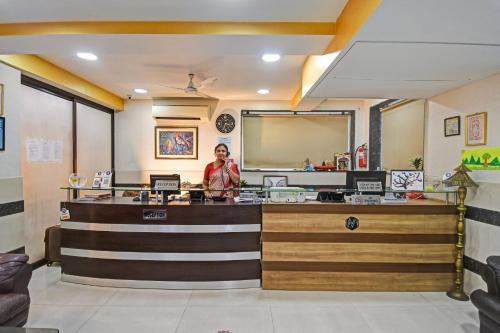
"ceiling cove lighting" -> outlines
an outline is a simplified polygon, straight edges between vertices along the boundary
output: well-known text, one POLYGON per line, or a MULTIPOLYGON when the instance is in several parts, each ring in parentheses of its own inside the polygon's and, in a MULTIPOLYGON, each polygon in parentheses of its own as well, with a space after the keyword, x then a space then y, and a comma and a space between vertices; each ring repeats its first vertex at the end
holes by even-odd
POLYGON ((275 62, 281 59, 279 54, 265 54, 262 56, 262 60, 266 62, 275 62))
POLYGON ((269 92, 269 89, 260 89, 256 92, 259 94, 264 95, 269 94, 270 90, 269 92))
POLYGON ((98 58, 95 54, 87 52, 78 52, 77 55, 79 58, 90 61, 94 61, 98 59, 98 58))
POLYGON ((135 91, 133 92, 141 94, 146 94, 148 91, 145 89, 141 88, 137 88, 133 90, 135 91))

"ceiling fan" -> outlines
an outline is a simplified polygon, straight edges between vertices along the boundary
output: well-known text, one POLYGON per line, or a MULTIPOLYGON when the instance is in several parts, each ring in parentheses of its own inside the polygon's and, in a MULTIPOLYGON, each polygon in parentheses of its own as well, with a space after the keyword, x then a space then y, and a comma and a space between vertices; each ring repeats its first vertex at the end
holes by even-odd
POLYGON ((187 87, 183 88, 164 85, 161 85, 169 88, 183 91, 187 94, 195 95, 200 97, 212 99, 218 99, 216 98, 201 92, 200 90, 213 85, 213 84, 219 79, 215 77, 211 77, 204 80, 198 85, 195 85, 193 81, 195 74, 190 73, 189 75, 188 73, 189 81, 187 87))

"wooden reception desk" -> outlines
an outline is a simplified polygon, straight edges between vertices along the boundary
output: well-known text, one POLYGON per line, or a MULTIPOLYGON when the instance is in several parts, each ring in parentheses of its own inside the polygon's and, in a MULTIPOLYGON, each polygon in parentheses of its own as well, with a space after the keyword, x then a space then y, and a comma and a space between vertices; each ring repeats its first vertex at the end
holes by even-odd
POLYGON ((383 291, 447 291, 453 283, 456 234, 456 207, 431 200, 415 200, 405 204, 400 204, 363 206, 343 204, 323 204, 314 202, 303 204, 273 204, 263 205, 263 274, 263 289, 304 290, 383 291), (346 227, 346 220, 350 217, 351 225, 358 223, 358 227, 352 230, 346 227))
POLYGON ((396 291, 445 291, 453 284, 456 232, 456 207, 432 200, 418 200, 403 204, 378 205, 373 206, 312 202, 287 204, 237 204, 232 201, 200 203, 176 202, 168 205, 134 202, 129 198, 113 198, 102 202, 64 202, 60 204, 70 210, 71 220, 62 222, 61 245, 63 281, 96 285, 144 288, 187 289, 244 288, 261 286, 265 289, 305 290, 396 291))
POLYGON ((173 202, 168 205, 133 202, 131 198, 114 198, 100 202, 64 202, 60 205, 70 210, 70 220, 61 223, 61 264, 63 281, 95 285, 140 288, 191 289, 208 289, 261 287, 261 250, 260 246, 261 228, 261 204, 236 204, 230 201, 193 204, 186 202, 173 202))

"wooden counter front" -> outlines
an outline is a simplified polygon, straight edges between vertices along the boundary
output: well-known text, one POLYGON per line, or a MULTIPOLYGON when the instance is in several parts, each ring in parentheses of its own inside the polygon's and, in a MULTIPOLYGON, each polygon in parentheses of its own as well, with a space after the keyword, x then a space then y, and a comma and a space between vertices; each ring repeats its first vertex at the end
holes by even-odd
POLYGON ((261 204, 236 204, 232 201, 203 203, 173 202, 166 205, 161 204, 133 202, 131 198, 114 198, 100 202, 63 202, 60 206, 68 208, 71 218, 61 224, 61 264, 64 281, 104 286, 177 289, 214 289, 260 287, 261 269, 261 204))
POLYGON ((447 291, 453 283, 456 234, 456 207, 431 200, 417 200, 404 204, 377 205, 323 204, 314 202, 302 204, 273 204, 263 205, 263 244, 262 281, 264 289, 305 290, 384 291, 447 291), (346 220, 349 216, 358 219, 359 226, 353 230, 346 228, 346 220))

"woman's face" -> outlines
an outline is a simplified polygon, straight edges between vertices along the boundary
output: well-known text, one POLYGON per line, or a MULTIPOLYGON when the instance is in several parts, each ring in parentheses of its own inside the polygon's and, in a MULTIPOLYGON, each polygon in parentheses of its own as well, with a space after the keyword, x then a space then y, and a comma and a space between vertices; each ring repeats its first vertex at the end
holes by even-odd
POLYGON ((226 148, 223 146, 219 146, 215 151, 215 155, 217 159, 222 160, 226 158, 227 152, 226 148))

